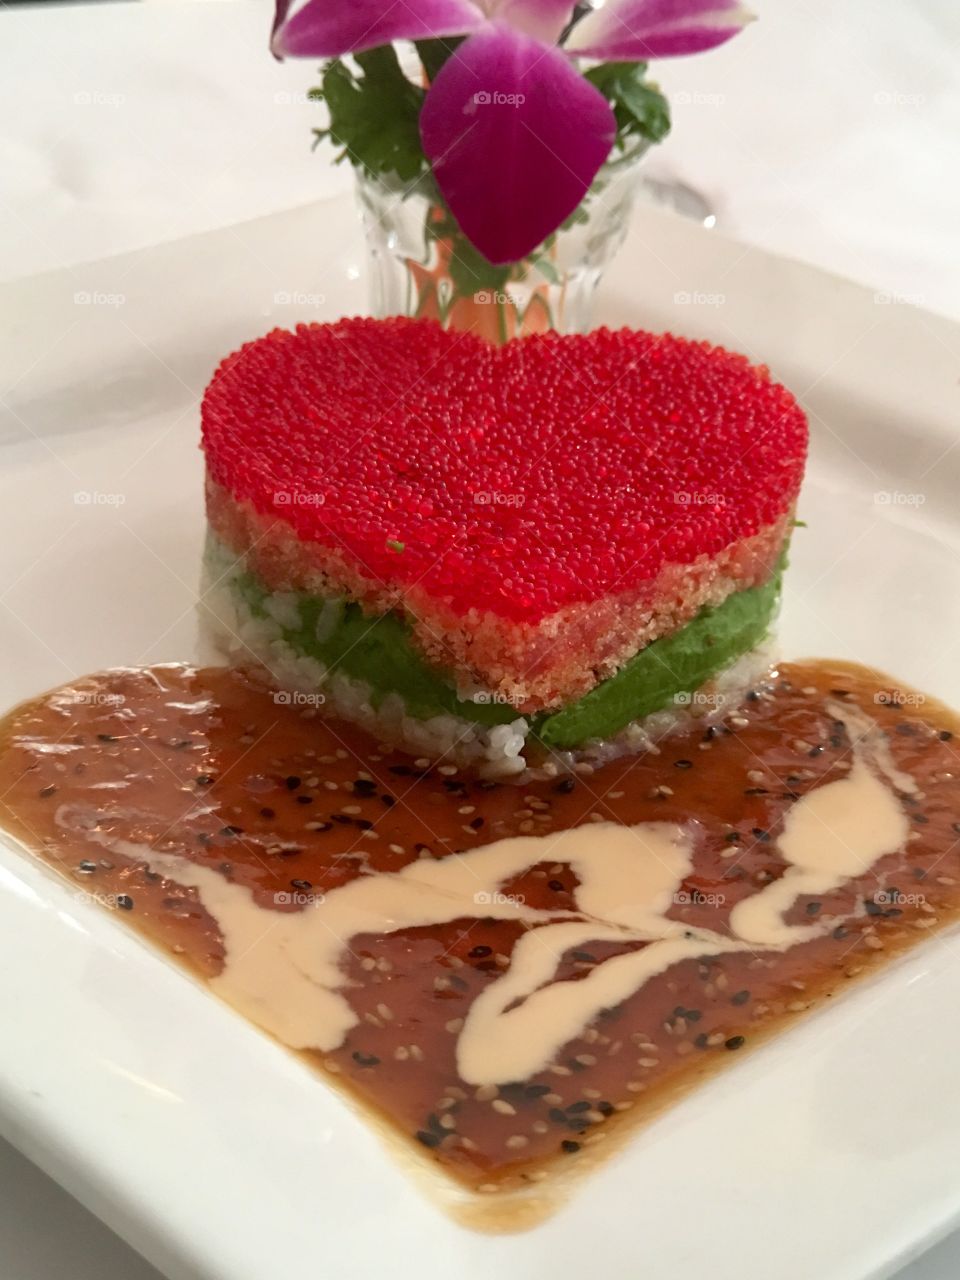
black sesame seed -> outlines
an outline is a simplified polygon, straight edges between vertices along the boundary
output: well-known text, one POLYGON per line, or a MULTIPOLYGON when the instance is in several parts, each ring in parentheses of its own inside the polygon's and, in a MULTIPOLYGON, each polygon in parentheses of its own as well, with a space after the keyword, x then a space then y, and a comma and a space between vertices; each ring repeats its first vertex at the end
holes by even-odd
POLYGON ((699 1033, 694 1040, 695 1047, 702 1049, 706 1048, 708 1039, 706 1033, 699 1033))
POLYGON ((960 822, 952 822, 952 829, 955 833, 960 834, 960 822))
POLYGON ((678 759, 673 762, 676 768, 685 770, 693 768, 693 762, 688 759, 678 759))
POLYGON ((126 894, 117 895, 116 902, 117 907, 123 910, 132 910, 134 906, 134 901, 132 897, 126 894))
POLYGON ((473 830, 478 831, 485 825, 485 820, 482 816, 472 819, 469 825, 473 830))
POLYGON ((541 1097, 548 1093, 552 1092, 552 1086, 543 1084, 530 1084, 525 1087, 524 1092, 528 1097, 533 1098, 541 1097))
POLYGON ((738 1050, 745 1042, 745 1037, 741 1035, 737 1035, 727 1039, 725 1042, 725 1047, 729 1050, 738 1050))
POLYGON ((363 796, 369 796, 375 794, 378 786, 374 780, 360 778, 353 781, 353 789, 356 794, 363 796))
POLYGON ((276 816, 274 809, 267 807, 260 808, 260 816, 266 819, 272 819, 276 816))
POLYGON ((301 777, 294 775, 290 775, 285 778, 285 785, 287 789, 293 791, 300 787, 301 783, 301 777))
POLYGON ((572 1140, 562 1140, 561 1147, 564 1152, 572 1154, 578 1152, 580 1149, 580 1144, 572 1140))
POLYGON ((311 882, 301 879, 292 879, 290 882, 291 887, 297 890, 304 891, 308 891, 313 888, 311 882))
POLYGON ((769 842, 771 838, 769 831, 755 826, 752 830, 752 834, 759 842, 769 842))
POLYGON ((96 871, 96 864, 88 860, 84 860, 80 862, 77 870, 85 874, 89 874, 96 871))
POLYGON ((195 778, 196 785, 204 787, 212 785, 215 780, 213 776, 208 774, 200 774, 195 778))
POLYGON ((471 949, 468 953, 468 957, 479 959, 489 957, 492 953, 492 947, 482 944, 478 944, 471 949))
POLYGON ((595 1105, 595 1109, 605 1116, 609 1116, 613 1114, 615 1110, 614 1106, 608 1101, 598 1101, 595 1105))
POLYGON ((466 788, 463 782, 459 780, 446 778, 441 781, 444 789, 456 795, 462 795, 466 794, 466 788))
POLYGON ((565 887, 561 881, 555 879, 548 881, 548 886, 552 891, 559 892, 564 891, 565 887))
POLYGON ((822 905, 820 902, 808 902, 805 909, 808 916, 815 916, 820 912, 822 905))
POLYGON ((232 824, 230 824, 221 828, 220 835, 226 837, 234 837, 243 834, 243 828, 232 824))
POLYGON ((588 1100, 582 1100, 569 1105, 566 1109, 567 1115, 575 1115, 590 1110, 593 1104, 588 1100))
POLYGON ((948 730, 941 730, 938 734, 939 739, 942 741, 950 741, 954 736, 952 732, 948 730))
POLYGON ((556 1107, 552 1107, 548 1112, 548 1118, 555 1123, 565 1125, 567 1124, 567 1116, 565 1112, 556 1107))
POLYGON ((821 746, 814 746, 806 753, 809 757, 813 758, 817 757, 823 753, 824 748, 821 746))
POLYGON ((840 688, 830 689, 831 695, 840 698, 845 698, 850 697, 849 690, 840 688))
POLYGON ((924 825, 929 822, 929 818, 925 815, 921 813, 912 814, 912 819, 916 824, 924 825))
POLYGON ((374 1055, 364 1053, 358 1050, 352 1053, 353 1060, 363 1067, 372 1067, 380 1064, 380 1059, 374 1055))
POLYGON ((746 988, 732 995, 731 1000, 731 1004, 738 1006, 742 1005, 749 1001, 750 997, 750 992, 746 988))
POLYGON ((119 741, 119 738, 115 735, 107 733, 98 733, 97 737, 100 742, 111 743, 119 741))
POLYGON ((871 899, 867 899, 864 903, 865 911, 868 916, 881 916, 884 914, 883 909, 880 905, 871 899))
POLYGON ((487 779, 482 779, 477 782, 476 785, 479 789, 486 791, 491 791, 498 788, 500 784, 494 781, 487 779))
POLYGON ((409 766, 400 764, 402 765, 397 765, 389 766, 389 771, 398 776, 409 776, 413 775, 415 771, 409 766))
POLYGON ((553 789, 556 792, 562 794, 570 794, 574 789, 576 784, 574 778, 564 778, 555 785, 553 789))
POLYGON ((306 806, 311 804, 315 801, 312 796, 305 794, 301 794, 296 797, 296 803, 306 806))
POLYGON ((428 1148, 434 1148, 439 1145, 442 1139, 438 1134, 425 1130, 418 1130, 415 1136, 417 1140, 428 1148))
POLYGON ((727 832, 724 838, 726 842, 735 844, 741 842, 741 834, 735 831, 727 832))
POLYGON ((583 951, 574 951, 572 954, 573 959, 579 962, 586 963, 595 963, 597 958, 590 953, 583 951))
POLYGON ((352 820, 350 815, 335 813, 331 815, 331 820, 342 825, 350 825, 352 820))
POLYGON ((382 793, 380 797, 383 804, 388 808, 392 807, 396 804, 396 800, 394 796, 388 793, 382 793))
POLYGON ((843 925, 839 925, 832 931, 832 937, 837 940, 842 940, 849 936, 849 932, 843 925))
POLYGON ((746 796, 757 796, 770 794, 769 793, 768 789, 761 787, 753 787, 745 789, 744 794, 746 796))
POLYGON ((899 722, 895 727, 895 731, 902 736, 910 736, 914 735, 916 731, 914 726, 906 722, 899 722))
POLYGON ((357 817, 354 820, 354 825, 361 830, 371 830, 375 824, 370 820, 357 817))
POLYGON ((427 1118, 427 1126, 429 1130, 438 1134, 442 1139, 445 1131, 440 1123, 439 1119, 435 1113, 431 1113, 427 1118))
POLYGON ((711 741, 719 735, 719 731, 716 725, 710 725, 703 735, 702 740, 706 742, 711 741))

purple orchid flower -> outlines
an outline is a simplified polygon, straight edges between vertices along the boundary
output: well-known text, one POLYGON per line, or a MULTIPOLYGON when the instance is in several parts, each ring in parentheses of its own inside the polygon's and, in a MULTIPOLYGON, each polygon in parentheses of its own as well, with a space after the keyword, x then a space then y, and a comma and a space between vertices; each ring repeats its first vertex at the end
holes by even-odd
POLYGON ((557 43, 574 14, 573 0, 299 0, 278 0, 272 47, 277 56, 338 57, 396 41, 457 36, 468 36, 442 66, 427 94, 420 116, 421 141, 443 195, 466 236, 495 264, 517 260, 531 252, 575 210, 612 147, 616 130, 614 115, 604 95, 578 72, 571 56, 629 61, 694 53, 714 47, 735 35, 749 17, 736 0, 611 0, 587 13, 573 28, 562 49, 557 43))

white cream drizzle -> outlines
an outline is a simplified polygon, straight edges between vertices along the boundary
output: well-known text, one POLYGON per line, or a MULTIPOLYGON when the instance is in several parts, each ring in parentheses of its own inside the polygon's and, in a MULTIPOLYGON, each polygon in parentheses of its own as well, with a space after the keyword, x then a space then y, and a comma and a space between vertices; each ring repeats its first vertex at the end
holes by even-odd
POLYGON ((783 950, 830 929, 830 921, 788 926, 783 919, 800 894, 824 894, 865 873, 880 858, 903 847, 908 835, 908 820, 892 788, 915 792, 914 780, 895 768, 885 739, 873 721, 851 708, 831 704, 830 712, 847 727, 855 753, 849 775, 809 793, 788 811, 778 846, 789 867, 782 877, 732 909, 729 936, 690 928, 666 917, 684 878, 691 870, 697 828, 651 822, 638 824, 594 823, 549 835, 508 838, 468 852, 412 863, 398 872, 361 875, 299 912, 274 912, 258 905, 251 891, 188 859, 110 836, 90 823, 90 811, 64 805, 56 820, 98 843, 194 891, 221 931, 225 955, 223 970, 210 983, 223 999, 292 1048, 330 1051, 341 1045, 358 1020, 348 1000, 344 962, 354 938, 472 918, 518 919, 528 926, 513 949, 509 969, 473 1000, 457 1043, 458 1072, 464 1081, 477 1086, 527 1079, 550 1064, 558 1052, 605 1008, 613 1007, 680 960, 748 949, 783 950), (573 912, 541 911, 503 893, 502 887, 539 862, 568 863, 579 879, 573 912), (554 981, 563 953, 607 939, 649 944, 604 961, 578 981, 554 981))

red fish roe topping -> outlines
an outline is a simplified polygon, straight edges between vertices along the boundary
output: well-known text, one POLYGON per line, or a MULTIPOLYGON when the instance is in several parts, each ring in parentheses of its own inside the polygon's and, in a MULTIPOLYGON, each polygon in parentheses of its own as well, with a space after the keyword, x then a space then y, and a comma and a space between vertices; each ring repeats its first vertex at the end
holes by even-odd
POLYGON ((702 343, 630 330, 599 330, 585 336, 538 335, 495 348, 468 334, 442 331, 434 322, 356 319, 273 332, 223 361, 206 393, 202 416, 207 465, 214 481, 263 515, 288 522, 300 540, 335 549, 375 582, 426 590, 461 613, 476 607, 506 618, 536 622, 559 608, 636 589, 670 563, 684 564, 719 552, 777 520, 792 505, 801 481, 807 441, 806 418, 790 393, 743 357, 702 343))

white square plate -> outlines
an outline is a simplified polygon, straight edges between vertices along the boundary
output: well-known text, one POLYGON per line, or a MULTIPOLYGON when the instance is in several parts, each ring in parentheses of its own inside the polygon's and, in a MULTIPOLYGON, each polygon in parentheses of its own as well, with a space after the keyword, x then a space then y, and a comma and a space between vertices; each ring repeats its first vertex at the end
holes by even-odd
MULTIPOLYGON (((950 934, 923 946, 883 975, 735 1065, 641 1133, 544 1226, 521 1236, 475 1236, 444 1218, 384 1151, 378 1138, 301 1064, 222 1006, 114 920, 11 847, 0 846, 0 1130, 170 1276, 247 1280, 308 1275, 478 1280, 573 1280, 590 1273, 692 1280, 855 1280, 886 1275, 960 1220, 960 1101, 955 1064, 960 1056, 960 954, 950 934)), ((350 203, 336 201, 0 288, 2 585, 0 703, 6 706, 84 670, 193 656, 195 588, 203 527, 197 401, 216 361, 243 341, 275 326, 364 310, 363 249, 350 203)), ((784 652, 861 659, 960 705, 960 539, 957 363, 960 327, 816 271, 742 246, 653 210, 643 210, 598 300, 597 319, 709 337, 764 361, 800 395, 810 415, 814 441, 781 628, 784 652)))

